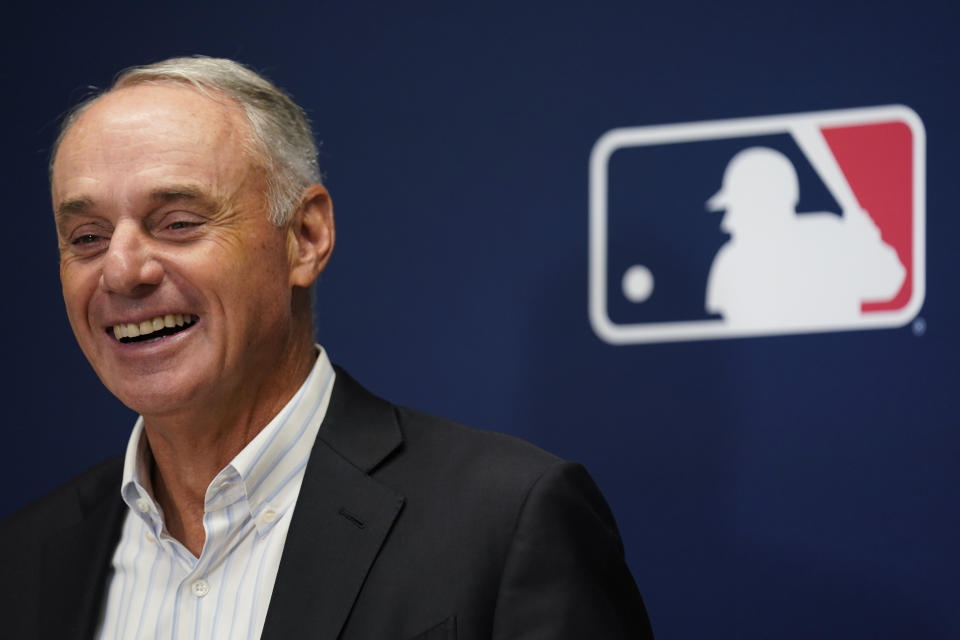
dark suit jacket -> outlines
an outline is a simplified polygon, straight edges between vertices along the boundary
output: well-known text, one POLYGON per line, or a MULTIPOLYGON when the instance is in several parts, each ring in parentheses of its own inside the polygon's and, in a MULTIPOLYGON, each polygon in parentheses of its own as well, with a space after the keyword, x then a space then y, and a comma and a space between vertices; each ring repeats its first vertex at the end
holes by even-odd
MULTIPOLYGON (((422 640, 651 638, 643 603, 623 558, 622 545, 610 510, 584 469, 511 437, 474 430, 387 403, 368 392, 339 369, 329 409, 310 457, 288 535, 265 624, 262 639, 422 640)), ((0 601, 1 638, 56 640, 91 637, 101 609, 112 556, 126 509, 119 496, 122 460, 116 458, 93 469, 9 519, 0 528, 4 596, 0 601)))

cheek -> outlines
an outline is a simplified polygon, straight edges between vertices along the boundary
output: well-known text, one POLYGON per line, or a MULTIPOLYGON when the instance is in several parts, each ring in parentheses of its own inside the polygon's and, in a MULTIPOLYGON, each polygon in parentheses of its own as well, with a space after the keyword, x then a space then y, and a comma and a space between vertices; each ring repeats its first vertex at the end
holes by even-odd
POLYGON ((289 277, 285 255, 274 250, 263 254, 244 265, 243 276, 238 273, 234 281, 234 298, 241 301, 253 323, 264 326, 286 321, 290 306, 290 293, 288 283, 289 277))
POLYGON ((284 251, 278 252, 276 247, 262 247, 258 245, 251 251, 220 255, 204 269, 194 269, 194 273, 203 274, 203 287, 219 299, 224 308, 232 308, 238 313, 242 308, 244 315, 252 316, 253 321, 257 320, 256 316, 273 311, 284 303, 284 287, 287 282, 286 263, 284 251))
POLYGON ((289 255, 290 248, 284 237, 275 236, 269 239, 260 239, 249 251, 242 254, 242 270, 246 272, 246 276, 249 280, 274 289, 287 284, 290 260, 289 255))
POLYGON ((97 270, 69 264, 61 264, 60 273, 62 293, 69 320, 76 334, 85 323, 91 300, 96 291, 99 277, 97 270))

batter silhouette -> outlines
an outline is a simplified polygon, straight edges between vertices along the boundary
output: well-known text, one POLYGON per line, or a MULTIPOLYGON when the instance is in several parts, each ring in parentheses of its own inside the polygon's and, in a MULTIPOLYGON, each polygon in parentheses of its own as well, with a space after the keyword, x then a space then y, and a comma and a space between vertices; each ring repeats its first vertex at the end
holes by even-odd
POLYGON ((721 314, 725 322, 735 327, 752 329, 829 326, 847 324, 861 315, 861 303, 893 298, 902 286, 906 271, 893 248, 884 242, 869 214, 858 206, 844 208, 843 217, 827 212, 798 213, 799 187, 795 167, 785 155, 771 148, 754 147, 738 152, 726 166, 720 192, 707 201, 708 210, 724 212, 720 227, 732 237, 718 251, 709 273, 705 305, 708 312, 721 314))

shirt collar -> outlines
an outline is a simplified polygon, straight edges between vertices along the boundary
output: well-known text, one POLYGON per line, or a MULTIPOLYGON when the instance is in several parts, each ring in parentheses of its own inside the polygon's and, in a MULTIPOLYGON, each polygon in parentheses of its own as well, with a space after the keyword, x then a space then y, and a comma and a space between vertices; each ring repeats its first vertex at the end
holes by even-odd
MULTIPOLYGON (((294 505, 308 458, 329 403, 335 377, 335 373, 324 349, 317 344, 318 356, 310 374, 295 394, 279 412, 234 458, 211 482, 206 493, 205 512, 222 509, 243 499, 259 532, 263 533, 294 505)), ((152 460, 143 429, 142 415, 135 424, 128 443, 124 464, 121 494, 126 504, 159 534, 162 529, 162 513, 153 498, 149 472, 152 460)))

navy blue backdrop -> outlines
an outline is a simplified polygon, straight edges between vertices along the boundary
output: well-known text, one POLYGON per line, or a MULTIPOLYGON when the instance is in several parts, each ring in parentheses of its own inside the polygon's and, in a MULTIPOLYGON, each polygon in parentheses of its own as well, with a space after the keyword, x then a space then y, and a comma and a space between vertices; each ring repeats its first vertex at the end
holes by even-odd
MULTIPOLYGON (((2 258, 10 303, 3 317, 4 441, 0 454, 1 517, 97 461, 122 450, 134 417, 103 389, 74 343, 59 294, 57 254, 46 184, 46 157, 58 114, 124 66, 190 53, 234 57, 266 73, 308 109, 322 146, 321 164, 335 204, 339 244, 317 291, 317 333, 333 357, 372 390, 392 400, 481 427, 513 433, 588 466, 613 506, 658 638, 959 638, 960 437, 957 413, 960 306, 957 295, 958 61, 957 15, 949 3, 821 2, 773 3, 489 3, 470 8, 431 4, 342 2, 201 5, 176 0, 162 4, 39 5, 8 17, 3 41, 5 236, 2 258), (887 105, 906 104, 921 117, 926 131, 926 297, 917 322, 895 329, 616 346, 597 338, 588 319, 588 165, 595 140, 612 128, 887 105)), ((655 193, 666 204, 689 189, 688 174, 623 166, 637 179, 625 195, 655 193)), ((724 238, 709 228, 704 234, 670 237, 666 256, 715 250, 724 238)), ((720 187, 719 173, 697 203, 720 187)))

